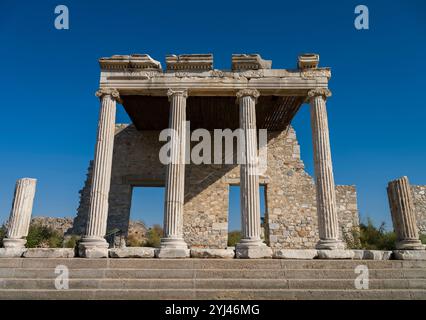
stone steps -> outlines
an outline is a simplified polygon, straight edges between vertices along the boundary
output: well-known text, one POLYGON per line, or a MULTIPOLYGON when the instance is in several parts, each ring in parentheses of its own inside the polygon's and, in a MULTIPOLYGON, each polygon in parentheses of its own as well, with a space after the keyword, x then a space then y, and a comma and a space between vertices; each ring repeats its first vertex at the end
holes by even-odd
MULTIPOLYGON (((234 269, 190 269, 186 270, 182 269, 69 269, 69 277, 72 279, 176 279, 232 279, 238 278, 247 279, 355 279, 358 275, 352 270, 330 269, 284 269, 280 270, 258 269, 254 270, 234 269)), ((53 268, 34 269, 32 268, 0 268, 0 279, 12 278, 35 279, 52 279, 57 277, 53 268)), ((369 272, 370 279, 426 279, 426 269, 416 268, 410 269, 370 269, 369 272)))
POLYGON ((349 269, 353 270, 357 265, 366 265, 370 269, 401 268, 426 268, 426 261, 380 260, 297 260, 275 259, 261 259, 257 260, 239 259, 135 259, 95 259, 73 258, 0 258, 0 268, 54 268, 59 265, 65 265, 69 268, 83 269, 87 268, 114 269, 182 269, 285 269, 349 269))
POLYGON ((123 290, 111 289, 59 290, 19 290, 0 290, 0 299, 48 299, 52 300, 69 299, 94 299, 137 300, 145 299, 156 300, 163 300, 167 299, 182 300, 198 299, 203 300, 219 299, 236 300, 241 299, 246 300, 250 299, 291 300, 302 300, 313 299, 318 300, 363 299, 386 300, 393 299, 416 300, 422 300, 426 299, 426 290, 407 289, 401 290, 341 290, 319 289, 308 290, 304 289, 286 290, 288 289, 246 289, 230 290, 224 289, 220 290, 212 289, 198 290, 164 289, 127 289, 123 290))
POLYGON ((0 260, 0 299, 426 299, 426 261, 405 261, 387 260, 383 261, 365 260, 292 260, 276 259, 254 260, 220 259, 85 259, 75 258, 67 259, 5 258, 0 260), (369 267, 369 290, 356 290, 354 281, 359 276, 354 269, 361 264, 369 267), (69 273, 69 290, 55 290, 55 279, 59 276, 54 272, 58 265, 67 266, 69 273))
MULTIPOLYGON (((92 289, 186 289, 190 290, 195 289, 250 289, 254 288, 259 289, 317 289, 317 288, 338 290, 336 289, 354 289, 354 279, 251 279, 239 279, 235 278, 233 279, 69 279, 69 288, 77 290, 92 289)), ((0 279, 0 289, 11 290, 19 289, 32 290, 40 289, 43 290, 55 289, 55 283, 54 279, 32 279, 11 278, 7 279, 0 279)), ((426 279, 376 279, 369 282, 369 289, 426 289, 426 279)))

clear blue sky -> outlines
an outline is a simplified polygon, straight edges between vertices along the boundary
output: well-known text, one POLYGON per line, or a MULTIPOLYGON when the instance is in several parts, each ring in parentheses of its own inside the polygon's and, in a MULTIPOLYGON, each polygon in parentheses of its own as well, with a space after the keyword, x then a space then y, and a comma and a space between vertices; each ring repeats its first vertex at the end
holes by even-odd
MULTIPOLYGON (((74 216, 78 205, 78 190, 82 187, 88 163, 93 154, 99 105, 94 93, 100 80, 97 58, 114 54, 147 53, 163 63, 166 53, 214 53, 215 68, 230 68, 231 53, 260 53, 264 58, 272 59, 274 68, 294 68, 298 53, 315 52, 321 55, 320 66, 331 66, 333 74, 330 84, 333 94, 328 106, 332 150, 336 184, 356 184, 360 212, 363 217, 370 216, 377 223, 384 221, 390 223, 385 187, 389 180, 407 174, 413 184, 426 184, 425 84, 426 64, 426 4, 425 0, 409 1, 213 1, 98 1, 22 1, 2 0, 0 7, 0 90, 1 94, 0 159, 0 221, 6 220, 10 210, 15 180, 27 176, 39 179, 33 215, 74 216), (370 30, 357 31, 354 27, 354 7, 359 4, 366 4, 370 11, 370 30), (70 30, 55 30, 54 25, 54 7, 60 4, 68 5, 70 13, 70 30)), ((293 122, 301 145, 302 157, 309 173, 313 172, 311 137, 308 108, 305 104, 293 122)), ((150 212, 141 217, 149 223, 162 222, 161 194, 146 192, 139 196, 136 206, 150 212)), ((129 122, 121 106, 118 112, 118 122, 129 122)), ((237 196, 234 191, 231 197, 232 207, 238 204, 237 196)))

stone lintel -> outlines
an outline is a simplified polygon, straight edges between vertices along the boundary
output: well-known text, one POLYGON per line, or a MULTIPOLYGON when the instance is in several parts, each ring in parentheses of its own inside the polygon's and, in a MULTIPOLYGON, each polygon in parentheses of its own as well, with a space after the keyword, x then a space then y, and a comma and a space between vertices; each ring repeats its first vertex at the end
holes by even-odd
POLYGON ((147 70, 160 71, 162 70, 160 62, 153 59, 147 54, 134 54, 130 55, 114 55, 110 57, 104 57, 99 59, 99 63, 102 70, 131 70, 129 69, 138 70, 147 70))
POLYGON ((319 55, 314 53, 305 53, 307 54, 302 54, 298 56, 298 68, 303 70, 304 69, 315 69, 318 67, 319 61, 319 55))
POLYGON ((270 69, 271 69, 272 65, 272 61, 270 60, 265 60, 258 54, 233 54, 232 57, 232 70, 236 71, 247 70, 270 69))
POLYGON ((213 69, 213 54, 183 54, 181 55, 166 55, 166 69, 169 71, 185 70, 196 71, 204 71, 213 69))

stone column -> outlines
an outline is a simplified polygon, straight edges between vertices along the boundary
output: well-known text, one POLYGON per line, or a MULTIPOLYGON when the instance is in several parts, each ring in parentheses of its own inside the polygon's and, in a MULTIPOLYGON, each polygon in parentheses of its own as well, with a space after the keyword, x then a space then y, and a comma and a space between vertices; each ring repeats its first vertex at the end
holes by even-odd
POLYGON ((3 240, 3 244, 5 248, 24 248, 26 243, 25 237, 27 237, 31 218, 34 196, 35 196, 36 184, 37 180, 30 178, 23 178, 18 180, 17 180, 14 194, 14 198, 11 212, 8 224, 8 227, 6 236, 3 240))
POLYGON ((333 174, 328 124, 326 106, 326 98, 332 95, 328 89, 314 89, 308 92, 311 108, 311 123, 313 140, 316 187, 317 211, 318 219, 319 241, 317 245, 317 249, 345 249, 344 243, 339 238, 339 226, 337 213, 335 187, 333 174))
POLYGON ((419 237, 416 220, 413 201, 409 182, 407 176, 389 182, 387 189, 389 204, 392 216, 392 220, 397 237, 396 249, 401 250, 422 250, 424 247, 419 239, 419 237))
POLYGON ((100 108, 97 137, 93 166, 92 181, 90 195, 90 203, 88 219, 85 234, 82 238, 79 248, 79 255, 85 257, 106 257, 108 254, 108 244, 104 238, 106 232, 108 212, 108 201, 110 186, 113 151, 115 129, 116 101, 119 101, 119 94, 116 89, 106 88, 97 90, 96 95, 101 99, 100 108))
POLYGON ((254 89, 244 89, 237 92, 237 97, 239 104, 240 129, 242 134, 240 143, 242 143, 243 163, 240 164, 240 194, 242 227, 242 238, 236 247, 236 254, 237 258, 258 258, 271 257, 272 251, 261 239, 260 201, 259 198, 259 186, 257 146, 256 113, 255 107, 259 92, 254 89))
POLYGON ((180 258, 189 257, 190 252, 183 238, 183 216, 184 198, 185 176, 185 155, 186 117, 186 99, 188 95, 187 90, 169 90, 167 94, 169 98, 170 105, 169 122, 169 127, 172 131, 170 148, 170 162, 167 166, 166 172, 165 191, 164 226, 164 236, 161 240, 161 248, 156 252, 158 258, 180 258))

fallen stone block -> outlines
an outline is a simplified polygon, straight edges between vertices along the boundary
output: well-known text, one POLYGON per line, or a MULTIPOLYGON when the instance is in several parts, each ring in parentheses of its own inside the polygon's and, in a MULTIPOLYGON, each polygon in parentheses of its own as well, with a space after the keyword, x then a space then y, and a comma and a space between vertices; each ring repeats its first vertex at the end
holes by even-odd
POLYGON ((271 248, 266 246, 252 247, 238 247, 237 245, 236 250, 236 258, 248 259, 252 259, 271 258, 272 256, 272 250, 271 248))
POLYGON ((273 258, 288 259, 302 259, 304 260, 317 258, 318 254, 317 250, 313 249, 278 249, 274 251, 273 258))
POLYGON ((124 248, 113 248, 109 249, 109 257, 114 258, 154 258, 155 254, 155 248, 149 247, 126 247, 124 248))

